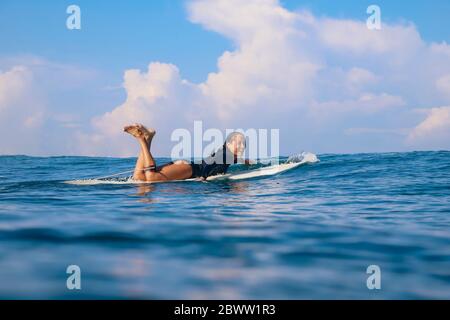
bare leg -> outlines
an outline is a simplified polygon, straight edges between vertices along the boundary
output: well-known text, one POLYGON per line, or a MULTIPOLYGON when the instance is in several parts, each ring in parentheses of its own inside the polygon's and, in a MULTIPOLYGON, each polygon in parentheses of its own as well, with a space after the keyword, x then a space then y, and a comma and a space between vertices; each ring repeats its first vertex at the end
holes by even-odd
POLYGON ((140 151, 135 167, 133 175, 133 179, 136 180, 145 180, 145 177, 143 169, 144 167, 144 162, 143 155, 142 151, 140 151))
POLYGON ((136 163, 133 175, 133 179, 138 180, 145 180, 144 169, 144 160, 142 151, 140 150, 138 158, 136 162, 136 163))
MULTIPOLYGON (((125 126, 124 131, 131 134, 136 137, 138 135, 143 135, 147 146, 147 150, 150 150, 152 140, 156 132, 153 129, 149 130, 143 126, 139 124, 133 124, 135 125, 125 126)), ((133 179, 138 180, 146 180, 144 172, 145 163, 144 160, 144 154, 142 148, 141 148, 135 167, 133 175, 133 179)), ((151 166, 155 166, 156 164, 150 152, 150 160, 151 166)))
POLYGON ((144 171, 145 167, 155 166, 156 164, 150 151, 151 143, 153 137, 155 133, 154 130, 148 130, 141 125, 136 125, 130 126, 124 128, 125 131, 133 135, 139 142, 141 149, 135 168, 134 179, 152 182, 155 181, 180 180, 187 179, 192 176, 192 169, 190 164, 185 161, 178 161, 173 164, 168 165, 162 168, 160 172, 150 171, 144 171), (150 135, 148 140, 143 136, 147 133, 150 135))

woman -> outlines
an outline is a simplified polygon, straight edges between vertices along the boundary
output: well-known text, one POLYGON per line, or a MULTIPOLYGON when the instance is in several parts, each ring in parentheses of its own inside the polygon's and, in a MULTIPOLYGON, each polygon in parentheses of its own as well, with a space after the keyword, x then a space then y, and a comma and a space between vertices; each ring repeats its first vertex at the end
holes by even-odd
MULTIPOLYGON (((137 160, 133 175, 133 179, 143 181, 153 182, 158 181, 182 180, 193 178, 200 178, 205 180, 210 176, 220 174, 225 174, 231 164, 240 162, 239 160, 243 153, 245 148, 245 138, 243 134, 236 132, 231 133, 227 138, 223 146, 209 157, 200 163, 189 162, 184 160, 180 160, 157 167, 153 157, 150 151, 151 147, 151 143, 156 131, 152 129, 149 130, 139 123, 124 127, 124 131, 130 134, 136 138, 140 144, 141 150, 137 160)), ((243 163, 250 164, 250 160, 244 160, 243 163)))

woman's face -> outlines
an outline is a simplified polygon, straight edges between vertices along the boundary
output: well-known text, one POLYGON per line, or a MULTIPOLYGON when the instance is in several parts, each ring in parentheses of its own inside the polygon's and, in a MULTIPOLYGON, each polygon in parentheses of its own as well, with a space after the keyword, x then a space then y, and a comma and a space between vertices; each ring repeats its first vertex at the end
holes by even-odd
POLYGON ((240 156, 244 153, 245 147, 245 137, 242 135, 235 135, 227 144, 227 148, 234 154, 238 156, 240 156))

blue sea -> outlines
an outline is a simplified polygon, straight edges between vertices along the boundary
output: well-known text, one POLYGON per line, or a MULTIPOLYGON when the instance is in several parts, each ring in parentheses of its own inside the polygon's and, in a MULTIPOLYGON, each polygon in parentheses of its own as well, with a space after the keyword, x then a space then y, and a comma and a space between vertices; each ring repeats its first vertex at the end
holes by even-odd
MULTIPOLYGON (((238 181, 204 182, 178 182, 148 185, 123 184, 71 185, 63 181, 107 175, 132 169, 136 159, 80 157, 50 157, 0 156, 0 299, 82 299, 319 299, 450 299, 450 152, 411 152, 407 153, 340 154, 318 154, 319 162, 305 165, 276 176, 238 181), (77 265, 81 271, 81 290, 69 290, 66 285, 68 265, 77 265), (379 267, 380 289, 369 289, 367 268, 373 264, 379 267)), ((159 164, 169 159, 158 159, 159 164)))

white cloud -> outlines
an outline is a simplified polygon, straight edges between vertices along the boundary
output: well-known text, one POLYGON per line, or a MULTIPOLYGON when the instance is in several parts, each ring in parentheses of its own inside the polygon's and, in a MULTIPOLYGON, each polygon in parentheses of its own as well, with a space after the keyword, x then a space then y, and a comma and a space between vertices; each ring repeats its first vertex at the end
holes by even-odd
MULTIPOLYGON (((123 86, 127 93, 127 97, 125 102, 111 111, 92 119, 92 132, 78 132, 77 137, 80 142, 82 154, 94 155, 101 154, 124 156, 136 155, 136 147, 131 138, 123 133, 122 128, 128 124, 138 122, 152 125, 157 128, 158 136, 170 136, 171 131, 184 125, 191 120, 190 116, 194 110, 194 97, 199 91, 198 87, 182 79, 176 66, 169 64, 156 62, 150 63, 146 72, 142 72, 138 70, 129 70, 125 71, 123 86)), ((200 106, 194 111, 199 113, 200 106)))
POLYGON ((444 95, 450 98, 450 74, 448 74, 441 77, 436 80, 436 86, 439 91, 444 95))
POLYGON ((367 70, 362 68, 354 67, 349 70, 347 74, 347 79, 349 83, 358 86, 374 83, 378 80, 377 76, 375 75, 371 72, 367 70))
POLYGON ((31 143, 36 140, 36 130, 42 125, 43 119, 43 107, 40 101, 36 101, 36 92, 33 87, 33 73, 27 66, 17 65, 2 73, 0 71, 0 135, 3 137, 0 141, 0 154, 13 153, 19 148, 24 153, 29 150, 30 153, 36 151, 31 143), (11 136, 12 131, 14 139, 8 138, 4 138, 11 136))
POLYGON ((405 56, 405 54, 409 52, 413 53, 424 44, 419 34, 413 25, 393 25, 383 24, 383 31, 375 30, 369 30, 364 22, 348 20, 328 19, 322 19, 317 26, 318 34, 324 45, 331 49, 331 50, 360 55, 372 55, 389 54, 391 59, 405 56))
POLYGON ((220 33, 230 38, 235 44, 237 48, 232 52, 226 52, 218 59, 218 72, 210 73, 206 82, 200 85, 202 92, 207 100, 215 109, 220 119, 228 123, 236 117, 232 114, 239 110, 240 117, 254 117, 255 113, 269 111, 275 107, 283 109, 295 107, 311 98, 312 92, 311 82, 322 67, 321 61, 315 59, 314 55, 300 48, 297 44, 304 42, 306 34, 297 27, 297 23, 308 23, 310 16, 305 16, 293 13, 279 6, 277 1, 269 0, 260 1, 192 1, 189 6, 189 12, 191 21, 199 23, 206 28, 220 33))
POLYGON ((75 150, 72 139, 73 129, 79 127, 80 119, 78 115, 82 108, 76 109, 72 108, 73 105, 79 106, 79 93, 75 92, 91 82, 91 78, 95 75, 92 71, 77 67, 53 62, 33 56, 23 56, 12 58, 0 58, 0 68, 5 71, 0 71, 0 136, 9 138, 0 139, 0 154, 26 154, 37 155, 60 154, 73 154, 75 150))
POLYGON ((430 48, 432 52, 437 54, 441 54, 450 58, 450 45, 445 42, 441 42, 443 43, 432 43, 430 47, 430 48))
MULTIPOLYGON (((290 12, 279 5, 277 0, 252 0, 248 1, 228 0, 217 0, 213 1, 205 0, 196 0, 188 3, 189 17, 192 22, 200 24, 208 29, 219 33, 233 40, 238 44, 262 41, 260 42, 264 43, 269 39, 276 41, 284 42, 284 38, 297 31, 293 25, 298 17, 295 13, 290 12), (276 33, 280 30, 286 31, 284 33, 276 33)), ((275 45, 273 49, 278 50, 275 45)))
POLYGON ((450 149, 450 107, 448 106, 441 107, 432 108, 429 110, 422 110, 427 114, 426 118, 411 131, 408 137, 408 142, 422 148, 441 149, 450 149))
POLYGON ((317 102, 311 106, 310 112, 317 115, 319 113, 321 117, 329 116, 333 117, 340 113, 346 113, 373 114, 381 111, 387 108, 396 108, 405 106, 405 102, 402 97, 384 93, 378 94, 366 93, 362 92, 356 99, 352 99, 337 101, 333 101, 317 102))
POLYGON ((10 108, 10 103, 16 99, 20 97, 25 93, 27 88, 30 84, 32 76, 30 71, 26 67, 22 66, 15 66, 9 70, 2 73, 0 70, 0 111, 5 109, 10 108))

